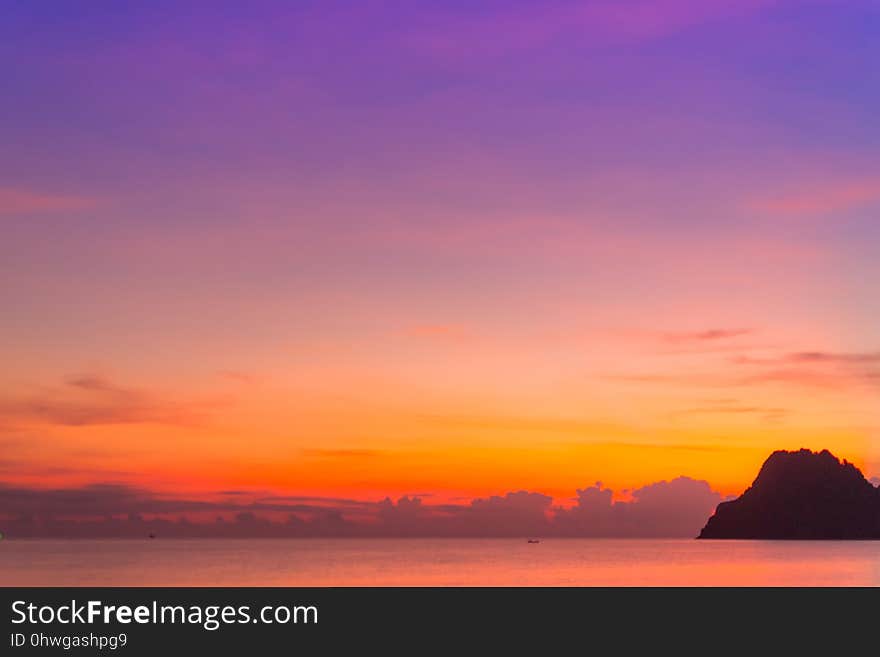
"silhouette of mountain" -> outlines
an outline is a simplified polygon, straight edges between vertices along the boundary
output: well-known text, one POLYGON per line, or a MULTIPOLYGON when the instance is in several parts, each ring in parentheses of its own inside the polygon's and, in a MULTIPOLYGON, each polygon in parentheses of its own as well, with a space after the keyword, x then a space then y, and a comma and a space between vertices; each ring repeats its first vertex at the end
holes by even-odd
POLYGON ((880 489, 874 487, 853 464, 838 459, 827 450, 818 452, 802 449, 798 451, 776 451, 766 460, 753 484, 736 500, 720 503, 697 538, 711 539, 880 539, 880 489))

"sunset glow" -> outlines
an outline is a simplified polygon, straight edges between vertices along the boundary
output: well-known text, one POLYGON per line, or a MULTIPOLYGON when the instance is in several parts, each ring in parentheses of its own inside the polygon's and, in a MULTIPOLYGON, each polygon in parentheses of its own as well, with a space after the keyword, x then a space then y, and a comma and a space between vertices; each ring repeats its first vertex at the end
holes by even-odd
POLYGON ((110 485, 149 491, 158 498, 250 502, 289 497, 373 502, 407 496, 437 507, 519 491, 542 493, 563 509, 597 482, 624 503, 635 489, 682 476, 705 482, 722 497, 742 493, 771 450, 826 447, 872 476, 880 476, 880 294, 880 144, 875 3, 659 0, 654 2, 450 3, 219 3, 180 10, 178 3, 153 3, 135 10, 108 3, 93 20, 41 2, 9 6, 0 27, 4 104, 0 128, 0 480, 5 487, 42 491, 110 485))

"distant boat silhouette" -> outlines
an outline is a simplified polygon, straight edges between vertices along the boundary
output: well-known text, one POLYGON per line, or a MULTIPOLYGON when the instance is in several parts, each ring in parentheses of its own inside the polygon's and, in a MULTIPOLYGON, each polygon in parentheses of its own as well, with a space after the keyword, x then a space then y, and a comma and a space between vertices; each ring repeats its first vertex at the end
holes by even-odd
POLYGON ((527 542, 530 544, 535 544, 540 543, 540 540, 534 539, 529 539, 527 542))
POLYGON ((155 539, 156 537, 154 533, 149 533, 148 538, 151 539, 155 539))

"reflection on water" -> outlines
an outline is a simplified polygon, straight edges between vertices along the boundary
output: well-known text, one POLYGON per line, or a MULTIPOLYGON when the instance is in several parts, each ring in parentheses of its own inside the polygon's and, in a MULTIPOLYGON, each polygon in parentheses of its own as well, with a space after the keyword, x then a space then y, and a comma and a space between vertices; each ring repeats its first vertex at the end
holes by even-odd
POLYGON ((7 540, 0 543, 0 585, 45 586, 411 586, 429 585, 446 586, 651 586, 880 586, 880 542, 803 542, 579 539, 553 539, 530 545, 525 539, 356 539, 160 540, 7 540))

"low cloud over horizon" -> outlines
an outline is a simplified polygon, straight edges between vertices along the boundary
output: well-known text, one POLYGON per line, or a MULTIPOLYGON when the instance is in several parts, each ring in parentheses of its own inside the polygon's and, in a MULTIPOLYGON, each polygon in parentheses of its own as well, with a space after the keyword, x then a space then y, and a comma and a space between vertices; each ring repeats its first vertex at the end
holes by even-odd
POLYGON ((330 498, 262 496, 245 503, 238 500, 247 492, 222 493, 214 500, 178 499, 131 486, 107 483, 56 489, 0 486, 0 529, 10 537, 144 537, 151 534, 164 537, 509 537, 540 536, 599 537, 676 537, 695 536, 723 497, 706 482, 681 476, 670 481, 659 481, 631 491, 628 501, 614 500, 612 490, 597 484, 578 490, 574 506, 557 506, 551 496, 523 490, 457 504, 427 504, 424 495, 369 501, 330 498))

